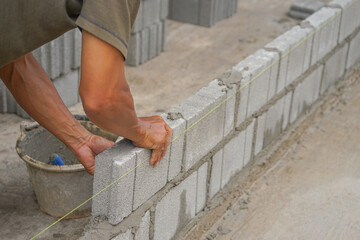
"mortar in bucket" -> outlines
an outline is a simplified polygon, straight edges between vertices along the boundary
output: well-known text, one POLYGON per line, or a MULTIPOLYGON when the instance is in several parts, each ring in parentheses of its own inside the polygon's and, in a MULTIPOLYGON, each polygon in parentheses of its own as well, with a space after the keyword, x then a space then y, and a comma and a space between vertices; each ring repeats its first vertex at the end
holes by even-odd
MULTIPOLYGON (((55 217, 62 217, 92 196, 92 192, 93 178, 78 161, 73 153, 60 141, 53 135, 37 123, 21 123, 21 134, 17 142, 16 147, 17 153, 26 163, 28 171, 40 209, 44 212, 55 217), (53 153, 57 153, 65 163, 64 167, 48 164, 49 158, 53 153)), ((96 126, 84 116, 75 116, 84 127, 93 134, 100 136, 112 141, 116 141, 117 136, 102 130, 96 126)), ((91 201, 90 200, 65 218, 77 218, 86 217, 91 215, 91 201)))

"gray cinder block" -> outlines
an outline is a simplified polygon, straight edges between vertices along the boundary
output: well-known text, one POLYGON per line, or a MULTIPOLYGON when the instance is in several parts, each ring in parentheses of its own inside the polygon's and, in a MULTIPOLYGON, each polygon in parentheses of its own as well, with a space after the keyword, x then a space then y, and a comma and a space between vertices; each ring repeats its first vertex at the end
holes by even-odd
POLYGON ((282 98, 284 98, 283 119, 283 123, 282 130, 284 131, 287 127, 289 123, 289 117, 291 109, 292 101, 292 96, 293 92, 290 92, 282 98))
POLYGON ((161 20, 165 20, 168 16, 169 4, 169 0, 161 0, 160 14, 160 18, 161 20))
POLYGON ((142 0, 143 10, 143 23, 142 21, 143 28, 145 28, 151 25, 160 20, 161 0, 142 0))
POLYGON ((175 20, 188 23, 209 27, 213 25, 217 22, 229 17, 235 13, 237 8, 237 0, 170 0, 169 14, 169 18, 175 20))
POLYGON ((345 44, 342 48, 337 51, 331 58, 329 58, 325 64, 324 69, 324 73, 323 80, 322 80, 320 93, 323 94, 328 88, 336 83, 343 75, 345 71, 346 60, 348 48, 348 44, 345 44))
POLYGON ((240 133, 224 146, 222 174, 220 175, 222 176, 221 183, 221 188, 222 188, 228 183, 232 176, 233 176, 241 170, 243 166, 245 143, 246 131, 245 131, 240 132, 240 133))
POLYGON ((169 181, 173 179, 180 173, 182 165, 183 154, 184 150, 184 138, 185 134, 184 132, 186 129, 186 122, 185 120, 181 118, 176 119, 172 120, 170 116, 168 117, 164 117, 165 122, 172 128, 173 132, 172 139, 173 141, 167 150, 170 151, 170 156, 168 174, 168 179, 169 181))
POLYGON ((215 109, 226 97, 226 93, 222 91, 224 87, 214 85, 205 87, 184 102, 172 111, 174 113, 180 113, 186 121, 186 125, 187 129, 191 128, 191 130, 186 132, 185 152, 184 161, 184 166, 186 171, 190 169, 193 165, 209 152, 216 144, 220 142, 223 137, 223 133, 225 108, 224 104, 215 109), (211 114, 208 113, 213 110, 211 114))
POLYGON ((66 106, 70 106, 74 105, 78 103, 78 99, 79 77, 79 70, 74 70, 65 75, 63 75, 53 80, 53 83, 59 94, 66 106))
POLYGON ((154 232, 154 240, 158 240, 169 239, 173 238, 176 233, 180 230, 195 216, 196 210, 196 190, 197 172, 194 172, 184 180, 178 185, 170 190, 158 203, 156 207, 155 213, 154 232))
POLYGON ((158 26, 160 23, 161 22, 157 22, 149 26, 149 59, 151 59, 158 55, 157 51, 157 47, 158 43, 159 41, 160 43, 161 39, 158 39, 158 26))
MULTIPOLYGON (((105 188, 135 167, 136 157, 135 148, 129 140, 122 140, 114 145, 113 147, 96 156, 95 161, 95 171, 93 187, 94 194, 96 194, 105 188)), ((131 213, 132 209, 133 189, 135 175, 133 171, 95 197, 92 201, 92 215, 97 216, 102 215, 107 216, 111 224, 116 224, 131 213)))
POLYGON ((125 233, 121 233, 117 236, 111 239, 112 240, 133 240, 133 235, 131 231, 131 229, 128 229, 125 233))
POLYGON ((322 72, 323 66, 320 66, 307 77, 302 83, 297 86, 294 92, 291 110, 290 119, 289 119, 291 124, 292 123, 303 113, 310 107, 312 103, 316 101, 319 95, 322 72))
POLYGON ((346 68, 348 69, 352 67, 360 58, 360 33, 358 33, 351 41, 349 47, 349 51, 348 55, 346 68))
POLYGON ((129 45, 127 58, 125 63, 128 65, 134 66, 138 66, 140 64, 141 60, 141 33, 139 32, 137 33, 132 33, 130 39, 129 45))
POLYGON ((7 112, 6 105, 6 93, 7 89, 5 85, 0 78, 0 113, 5 113, 7 112))
POLYGON ((141 220, 141 221, 140 225, 135 234, 135 236, 134 240, 145 240, 150 239, 150 213, 151 212, 147 211, 144 216, 141 220))
POLYGON ((148 28, 146 28, 141 31, 141 54, 140 63, 143 63, 149 60, 149 45, 150 33, 150 29, 148 28))
POLYGON ((252 146, 254 130, 254 121, 247 127, 246 132, 245 143, 244 158, 243 167, 244 167, 251 161, 252 155, 252 146))
POLYGON ((257 111, 267 102, 268 98, 268 94, 270 78, 271 74, 269 68, 274 60, 270 56, 265 50, 261 49, 255 53, 247 58, 236 65, 236 68, 243 72, 248 72, 248 74, 252 76, 250 81, 249 88, 249 94, 248 103, 247 116, 250 116, 257 111))
POLYGON ((74 29, 73 31, 72 29, 73 39, 73 45, 72 43, 73 48, 72 53, 73 51, 73 56, 72 69, 75 69, 80 68, 81 62, 82 41, 82 35, 79 29, 74 29))
POLYGON ((311 47, 312 41, 312 37, 310 34, 314 31, 310 28, 303 28, 296 26, 284 34, 289 37, 287 37, 288 42, 290 45, 289 60, 285 86, 287 86, 297 79, 300 75, 306 71, 310 67, 311 47))
POLYGON ((199 169, 197 175, 197 189, 196 208, 196 213, 200 212, 205 206, 207 198, 207 180, 208 166, 208 162, 205 162, 199 169))
POLYGON ((266 113, 263 114, 257 118, 257 130, 255 146, 254 153, 256 155, 263 149, 264 145, 264 141, 266 122, 266 113))
POLYGON ((144 28, 143 25, 143 11, 144 13, 143 5, 143 1, 140 1, 140 4, 138 12, 134 23, 132 27, 132 33, 136 33, 140 31, 144 28))
POLYGON ((340 27, 339 42, 341 42, 353 32, 360 24, 360 1, 358 0, 335 0, 331 2, 330 2, 328 6, 342 9, 341 20, 340 27))
POLYGON ((222 167, 223 163, 223 149, 222 149, 216 153, 212 158, 212 163, 210 179, 209 190, 209 197, 210 199, 214 197, 216 193, 220 190, 221 186, 222 167))
POLYGON ((339 30, 340 23, 341 11, 340 9, 324 7, 309 17, 301 23, 301 27, 308 27, 310 26, 314 28, 316 32, 313 37, 314 37, 312 49, 311 65, 315 64, 319 60, 332 50, 337 44, 338 40, 339 30))
POLYGON ((169 150, 166 154, 163 159, 159 162, 157 166, 155 167, 149 164, 149 161, 151 157, 152 151, 147 149, 140 148, 136 148, 136 155, 137 157, 136 162, 136 166, 138 166, 135 171, 135 178, 134 197, 133 210, 135 210, 147 200, 151 197, 163 187, 164 187, 167 181, 167 177, 169 161, 169 150), (144 162, 143 164, 140 163, 144 162), (140 166, 137 165, 141 164, 140 166))
POLYGON ((236 85, 232 85, 232 88, 227 90, 226 100, 227 99, 226 103, 225 119, 224 132, 224 136, 226 136, 234 129, 235 119, 235 115, 236 97, 237 89, 236 85))
POLYGON ((283 127, 284 115, 284 99, 286 98, 282 97, 284 98, 279 99, 268 111, 266 115, 266 125, 264 133, 264 146, 262 147, 265 147, 271 143, 282 131, 283 127))

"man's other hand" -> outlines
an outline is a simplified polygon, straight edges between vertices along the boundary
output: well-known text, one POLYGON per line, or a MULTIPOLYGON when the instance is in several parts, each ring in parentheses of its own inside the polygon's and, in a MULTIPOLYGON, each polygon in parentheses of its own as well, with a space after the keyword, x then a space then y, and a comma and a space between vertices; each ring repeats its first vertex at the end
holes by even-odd
POLYGON ((164 121, 160 116, 153 116, 149 117, 140 117, 138 123, 141 127, 143 138, 137 142, 133 141, 133 144, 139 147, 147 148, 153 150, 151 159, 150 160, 150 164, 156 166, 158 163, 165 155, 168 147, 171 142, 172 130, 164 121))

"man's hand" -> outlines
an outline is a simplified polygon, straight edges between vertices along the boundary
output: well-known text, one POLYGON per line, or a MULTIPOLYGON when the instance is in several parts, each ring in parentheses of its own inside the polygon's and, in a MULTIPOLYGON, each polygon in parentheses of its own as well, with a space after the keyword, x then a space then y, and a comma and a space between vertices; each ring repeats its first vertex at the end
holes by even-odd
POLYGON ((137 142, 133 141, 133 144, 139 147, 148 148, 153 150, 152 156, 150 160, 150 164, 156 166, 158 163, 164 156, 167 150, 167 148, 171 142, 172 130, 164 121, 160 116, 154 116, 150 117, 145 117, 139 118, 139 124, 144 131, 143 138, 137 142))
POLYGON ((94 164, 95 156, 106 150, 114 145, 114 142, 108 140, 98 136, 94 135, 89 135, 88 139, 74 149, 74 152, 77 158, 80 162, 85 168, 89 174, 94 175, 94 164))

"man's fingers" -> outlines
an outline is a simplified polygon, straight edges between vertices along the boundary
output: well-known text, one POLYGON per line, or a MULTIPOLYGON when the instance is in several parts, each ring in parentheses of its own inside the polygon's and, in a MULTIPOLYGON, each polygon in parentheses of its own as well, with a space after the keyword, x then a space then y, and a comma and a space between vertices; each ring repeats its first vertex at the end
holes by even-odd
POLYGON ((154 165, 158 160, 162 154, 162 153, 161 149, 154 149, 152 153, 152 156, 150 160, 150 165, 154 165))

